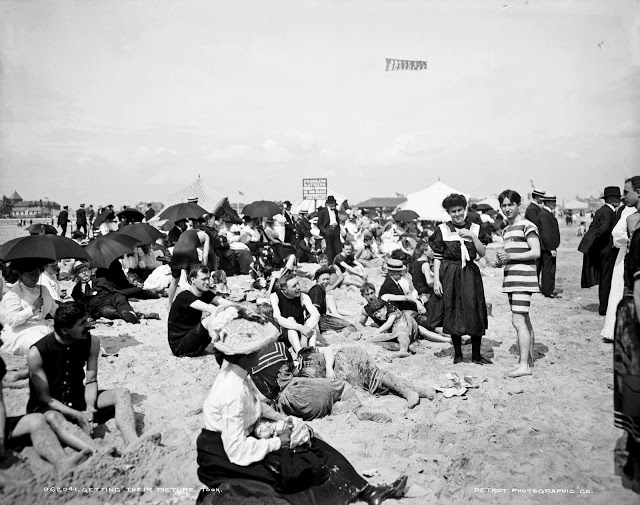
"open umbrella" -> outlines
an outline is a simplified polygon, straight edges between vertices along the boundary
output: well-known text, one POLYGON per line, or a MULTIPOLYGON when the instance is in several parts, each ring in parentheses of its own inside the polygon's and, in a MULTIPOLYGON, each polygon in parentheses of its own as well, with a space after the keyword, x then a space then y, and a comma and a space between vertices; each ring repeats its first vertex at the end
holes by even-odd
POLYGON ((29 226, 26 230, 32 235, 47 234, 58 235, 56 228, 48 224, 41 223, 37 223, 29 226))
POLYGON ((114 218, 115 218, 115 214, 113 210, 108 208, 104 210, 96 217, 96 218, 92 226, 97 229, 101 224, 105 222, 110 215, 114 218))
POLYGON ((130 236, 138 239, 141 245, 150 244, 154 243, 157 239, 164 238, 164 234, 157 229, 150 225, 145 223, 136 223, 124 226, 114 233, 130 236))
POLYGON ((249 204, 244 207, 242 213, 252 218, 259 218, 263 217, 270 218, 279 213, 283 210, 275 202, 271 201, 266 201, 262 200, 260 201, 255 201, 249 204))
POLYGON ((195 203, 181 203, 172 205, 163 210, 158 217, 160 219, 167 219, 175 222, 184 219, 197 219, 208 212, 207 210, 195 203))
POLYGON ((141 244, 138 239, 127 235, 116 233, 111 233, 99 237, 88 244, 85 249, 91 260, 91 266, 94 268, 108 268, 114 260, 126 254, 131 254, 136 246, 141 244))
POLYGON ((481 203, 477 205, 477 210, 484 212, 491 212, 496 210, 490 205, 485 203, 481 203))
POLYGON ((40 235, 31 235, 24 237, 13 239, 0 246, 0 259, 4 261, 32 258, 44 258, 52 261, 66 258, 85 259, 90 259, 90 257, 84 249, 74 241, 68 238, 50 234, 44 234, 40 235))
POLYGON ((392 217, 396 221, 410 221, 416 219, 420 217, 418 213, 412 210, 401 210, 392 217))
POLYGON ((121 218, 126 218, 128 222, 133 222, 140 223, 144 218, 144 214, 136 209, 132 208, 126 208, 116 214, 118 218, 123 219, 121 218))

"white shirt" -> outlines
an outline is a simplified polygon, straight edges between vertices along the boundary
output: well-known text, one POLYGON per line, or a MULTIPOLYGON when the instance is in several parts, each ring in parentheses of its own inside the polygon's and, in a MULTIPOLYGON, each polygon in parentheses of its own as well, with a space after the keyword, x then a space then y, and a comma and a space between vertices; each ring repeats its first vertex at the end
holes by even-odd
POLYGON ((60 290, 58 281, 50 275, 47 271, 43 271, 40 276, 38 284, 44 288, 46 288, 54 301, 58 302, 62 301, 59 292, 60 290))
POLYGON ((328 225, 333 226, 337 225, 336 214, 334 209, 328 209, 329 217, 330 221, 328 225))
POLYGON ((256 422, 261 418, 262 409, 257 390, 246 371, 240 367, 229 362, 224 361, 208 396, 203 405, 203 412, 205 428, 220 433, 225 451, 230 462, 242 466, 246 466, 264 459, 267 454, 280 448, 280 438, 258 439, 250 435, 256 422))

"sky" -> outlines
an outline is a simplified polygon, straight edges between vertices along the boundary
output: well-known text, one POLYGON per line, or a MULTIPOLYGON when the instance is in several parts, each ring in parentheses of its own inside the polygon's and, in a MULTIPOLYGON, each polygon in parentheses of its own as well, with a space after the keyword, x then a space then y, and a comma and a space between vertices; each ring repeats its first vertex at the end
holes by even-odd
POLYGON ((90 2, 45 0, 0 0, 0 195, 18 191, 24 199, 50 198, 75 209, 80 202, 117 205, 163 200, 201 176, 207 185, 237 201, 302 199, 302 178, 327 177, 329 187, 356 202, 375 197, 415 192, 439 180, 474 196, 491 196, 509 187, 526 195, 532 185, 571 201, 577 195, 595 194, 640 172, 640 6, 639 0, 273 0, 95 0, 90 2), (385 57, 428 61, 427 71, 385 71, 385 57))

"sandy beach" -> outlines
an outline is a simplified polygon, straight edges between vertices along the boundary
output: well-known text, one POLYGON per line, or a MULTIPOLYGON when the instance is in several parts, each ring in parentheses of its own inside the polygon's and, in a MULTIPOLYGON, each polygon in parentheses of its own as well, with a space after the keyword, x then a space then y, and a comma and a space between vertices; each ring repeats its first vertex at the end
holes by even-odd
MULTIPOLYGON (((515 334, 506 295, 501 293, 502 271, 482 266, 486 299, 493 305, 488 331, 483 341, 483 354, 494 361, 493 367, 470 364, 470 346, 464 346, 465 363, 452 366, 452 345, 423 342, 418 353, 405 359, 394 359, 394 353, 365 341, 371 330, 364 330, 362 342, 382 367, 415 382, 435 384, 443 373, 477 376, 481 387, 448 399, 439 393, 434 401, 425 400, 409 411, 403 398, 389 395, 377 397, 361 392, 364 406, 391 414, 393 423, 381 424, 359 420, 352 414, 335 415, 310 423, 317 434, 344 453, 357 469, 375 482, 390 482, 402 474, 408 474, 412 493, 420 495, 403 499, 402 504, 449 503, 493 504, 582 503, 629 505, 638 503, 638 496, 622 487, 619 476, 614 475, 613 450, 623 432, 613 427, 612 398, 612 345, 603 343, 599 335, 604 319, 597 314, 597 288, 580 289, 581 256, 577 251, 575 229, 561 226, 562 243, 558 253, 557 285, 565 290, 561 299, 547 299, 537 294, 532 301, 532 319, 536 333, 536 359, 533 377, 510 379, 502 377, 515 363, 515 334)), ((2 479, 21 481, 0 492, 3 503, 162 504, 193 504, 201 486, 196 475, 196 438, 202 426, 201 406, 219 369, 213 357, 177 358, 170 353, 166 335, 166 299, 131 302, 136 310, 160 312, 161 320, 144 320, 136 326, 118 320, 111 326, 98 324, 93 334, 99 336, 108 355, 99 358, 99 383, 101 390, 124 385, 132 392, 139 430, 162 432, 162 446, 143 444, 138 451, 123 457, 93 457, 70 474, 60 479, 29 447, 5 460, 0 470, 2 479)), ((9 416, 23 414, 29 389, 5 389, 4 394, 9 416)), ((363 301, 355 287, 336 292, 337 302, 357 318, 363 301)), ((112 420, 97 432, 106 442, 122 443, 112 420)), ((228 279, 234 295, 249 288, 248 275, 228 279)), ((0 227, 0 243, 25 232, 3 223, 0 227)), ((20 366, 24 359, 2 354, 10 368, 20 366)), ((328 332, 325 339, 330 343, 345 342, 342 336, 328 332)), ((370 277, 378 287, 382 281, 381 272, 370 269, 370 277)), ((304 264, 305 271, 312 272, 316 267, 304 264)), ((72 283, 65 280, 62 286, 71 289, 72 283)))

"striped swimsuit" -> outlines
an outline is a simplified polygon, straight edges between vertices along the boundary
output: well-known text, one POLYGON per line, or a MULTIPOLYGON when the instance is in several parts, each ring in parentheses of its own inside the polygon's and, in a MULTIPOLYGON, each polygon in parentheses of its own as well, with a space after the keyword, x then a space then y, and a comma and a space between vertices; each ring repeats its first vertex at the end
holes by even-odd
MULTIPOLYGON (((507 262, 504 268, 503 292, 508 293, 511 307, 513 312, 528 313, 530 304, 531 293, 539 292, 538 280, 535 259, 525 261, 519 260, 512 260, 507 262)), ((527 242, 527 236, 531 233, 539 234, 536 225, 526 219, 522 219, 513 225, 508 226, 503 230, 504 250, 508 253, 517 253, 528 252, 530 248, 527 242)))

